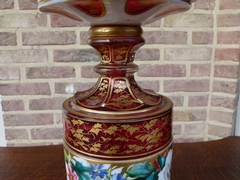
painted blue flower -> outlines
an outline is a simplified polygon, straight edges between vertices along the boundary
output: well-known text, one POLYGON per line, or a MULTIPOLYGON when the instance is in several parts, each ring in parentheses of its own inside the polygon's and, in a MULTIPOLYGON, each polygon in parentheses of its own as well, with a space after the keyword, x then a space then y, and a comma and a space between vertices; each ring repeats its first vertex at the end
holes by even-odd
POLYGON ((92 169, 91 176, 92 179, 95 180, 97 176, 98 177, 103 178, 107 173, 108 175, 107 169, 104 169, 104 166, 101 164, 94 164, 89 167, 92 169))
POLYGON ((121 176, 123 175, 119 174, 114 174, 111 176, 111 180, 128 180, 125 178, 121 176))

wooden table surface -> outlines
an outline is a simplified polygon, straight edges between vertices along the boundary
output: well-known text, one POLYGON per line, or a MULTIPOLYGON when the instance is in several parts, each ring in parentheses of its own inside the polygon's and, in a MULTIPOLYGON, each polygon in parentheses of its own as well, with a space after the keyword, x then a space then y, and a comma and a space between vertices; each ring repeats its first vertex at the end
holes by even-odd
MULTIPOLYGON (((240 137, 228 137, 220 140, 196 143, 178 143, 174 144, 173 159, 171 174, 171 180, 240 180, 240 137)), ((25 147, 0 147, 0 180, 66 180, 65 168, 63 154, 63 149, 61 145, 55 146, 25 147)))

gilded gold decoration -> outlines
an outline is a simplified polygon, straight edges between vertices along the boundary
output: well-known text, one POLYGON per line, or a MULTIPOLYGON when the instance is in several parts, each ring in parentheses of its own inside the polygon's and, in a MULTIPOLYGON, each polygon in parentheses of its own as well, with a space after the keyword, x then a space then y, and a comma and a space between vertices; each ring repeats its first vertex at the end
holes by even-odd
MULTIPOLYGON (((109 79, 107 78, 103 78, 99 84, 99 87, 94 91, 86 97, 83 99, 81 99, 77 100, 77 103, 83 105, 81 106, 90 107, 98 107, 102 105, 105 101, 107 97, 109 89, 109 79)), ((81 92, 78 93, 81 94, 81 92)))
POLYGON ((161 179, 161 173, 167 175, 170 169, 170 163, 168 154, 172 155, 171 145, 172 143, 172 102, 167 98, 157 94, 150 90, 143 89, 137 85, 134 79, 133 74, 138 70, 138 66, 133 63, 135 53, 144 43, 141 25, 152 22, 158 18, 180 11, 184 11, 190 9, 190 0, 81 0, 67 0, 64 2, 60 0, 40 0, 39 7, 40 11, 51 12, 64 15, 75 20, 87 22, 92 27, 89 31, 90 36, 88 43, 98 51, 101 61, 95 68, 95 72, 99 73, 101 76, 93 88, 88 90, 76 93, 73 98, 66 100, 63 105, 65 116, 64 114, 65 139, 64 144, 65 160, 68 178, 105 179, 161 179), (151 165, 152 169, 148 175, 139 177, 131 174, 140 166, 142 170, 143 165, 151 165), (108 168, 100 175, 95 175, 104 162, 108 168), (116 174, 117 170, 119 171, 117 177, 116 174))
POLYGON ((167 143, 171 140, 171 126, 169 126, 169 122, 171 119, 171 114, 167 114, 166 116, 154 119, 133 124, 118 124, 120 123, 115 124, 101 123, 102 122, 93 123, 87 122, 81 119, 75 119, 71 116, 66 116, 65 124, 65 128, 68 134, 66 140, 69 144, 78 149, 82 153, 86 152, 94 155, 95 156, 113 156, 113 157, 121 155, 122 156, 137 155, 146 152, 150 153, 155 150, 167 143), (124 142, 129 142, 125 145, 124 142))
MULTIPOLYGON (((158 157, 168 153, 172 148, 172 143, 171 143, 166 147, 150 156, 141 158, 139 158, 132 160, 103 160, 99 161, 99 159, 96 159, 93 157, 86 156, 79 154, 72 150, 64 143, 64 145, 65 157, 69 161, 72 159, 69 157, 75 157, 79 159, 83 159, 89 163, 90 164, 96 164, 100 162, 101 164, 111 164, 111 168, 112 170, 116 169, 120 167, 124 171, 128 169, 134 164, 137 163, 142 163, 149 162, 154 163, 158 157)), ((114 149, 115 148, 111 149, 114 150, 114 149)), ((109 153, 111 153, 110 150, 109 153)))
POLYGON ((91 37, 96 36, 100 37, 103 36, 114 36, 118 35, 131 36, 140 36, 143 32, 142 28, 139 26, 99 26, 97 27, 91 27, 89 31, 89 34, 91 37))
MULTIPOLYGON (((82 106, 94 108, 101 107, 104 103, 104 106, 109 108, 111 109, 124 110, 126 109, 131 110, 140 108, 143 104, 144 101, 140 101, 138 96, 140 93, 140 89, 138 93, 133 93, 130 88, 128 83, 128 79, 126 78, 114 78, 110 79, 110 78, 105 77, 101 79, 101 80, 98 87, 87 96, 81 95, 81 92, 78 92, 78 98, 77 103, 81 105, 82 106), (109 88, 109 84, 113 85, 112 89, 109 88), (80 97, 84 97, 85 98, 80 98, 80 97), (136 94, 137 96, 134 95, 136 94)), ((147 95, 143 96, 143 100, 146 99, 149 101, 154 101, 158 103, 161 102, 158 98, 162 96, 151 95, 147 95)), ((86 94, 85 90, 83 93, 86 94)), ((143 91, 142 94, 144 94, 143 91)))
POLYGON ((112 59, 116 62, 128 61, 127 60, 129 51, 131 50, 132 46, 127 44, 117 44, 112 46, 113 55, 114 59, 112 59))
MULTIPOLYGON (((162 105, 158 107, 150 107, 145 109, 141 109, 133 111, 100 111, 92 109, 85 108, 81 106, 74 104, 73 110, 71 107, 72 103, 75 97, 76 99, 76 93, 74 97, 74 98, 70 98, 65 101, 63 105, 64 109, 67 111, 80 117, 84 117, 88 118, 84 120, 91 122, 93 121, 91 119, 97 118, 103 122, 108 122, 113 120, 112 116, 114 116, 114 119, 119 121, 119 123, 121 123, 123 119, 123 118, 131 123, 133 119, 135 123, 136 122, 139 122, 144 121, 140 118, 145 118, 146 116, 144 113, 149 110, 148 116, 154 118, 159 117, 160 113, 162 117, 169 113, 172 109, 172 102, 167 97, 163 96, 163 98, 162 105)), ((78 103, 80 102, 79 100, 78 103)))
POLYGON ((138 86, 133 76, 130 76, 128 80, 129 80, 132 92, 136 95, 134 96, 136 96, 144 102, 142 103, 152 106, 159 105, 162 101, 162 95, 157 94, 151 90, 142 89, 142 88, 138 86))
POLYGON ((100 45, 94 45, 93 47, 99 52, 101 59, 103 62, 107 62, 111 61, 111 57, 110 46, 106 45, 102 45, 104 44, 100 45))
POLYGON ((113 109, 130 109, 131 105, 134 108, 142 106, 142 103, 138 101, 136 97, 132 94, 127 83, 126 78, 114 78, 113 83, 113 88, 112 93, 109 99, 106 103, 106 107, 109 107, 113 109))
POLYGON ((116 81, 115 82, 114 86, 115 90, 114 88, 114 93, 118 93, 116 94, 121 93, 127 88, 126 82, 122 80, 118 80, 116 81))

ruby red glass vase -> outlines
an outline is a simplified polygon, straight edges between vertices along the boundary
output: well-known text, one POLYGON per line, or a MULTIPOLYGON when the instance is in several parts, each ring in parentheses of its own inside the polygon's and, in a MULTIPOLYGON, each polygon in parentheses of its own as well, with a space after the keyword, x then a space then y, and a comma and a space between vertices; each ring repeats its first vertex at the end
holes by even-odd
POLYGON ((67 176, 69 180, 139 180, 166 180, 170 179, 170 170, 173 150, 172 149, 172 102, 165 96, 157 94, 150 89, 143 89, 136 82, 134 78, 134 73, 138 70, 138 66, 133 63, 136 51, 144 44, 141 26, 171 14, 186 11, 191 7, 191 0, 40 0, 38 9, 42 12, 60 14, 81 22, 88 23, 91 27, 89 30, 89 45, 93 47, 100 55, 100 63, 95 66, 95 71, 101 75, 94 86, 88 90, 77 92, 63 103, 64 137, 64 153, 67 176))

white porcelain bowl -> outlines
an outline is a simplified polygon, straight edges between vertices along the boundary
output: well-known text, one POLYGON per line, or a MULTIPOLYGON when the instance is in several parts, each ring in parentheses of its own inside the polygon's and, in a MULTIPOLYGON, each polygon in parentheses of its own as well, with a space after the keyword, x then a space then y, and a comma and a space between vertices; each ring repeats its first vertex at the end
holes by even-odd
POLYGON ((195 0, 39 0, 39 10, 43 12, 50 13, 58 14, 66 16, 75 20, 87 23, 92 26, 103 25, 142 25, 150 23, 170 14, 172 14, 189 10, 191 6, 191 2, 195 0))

